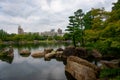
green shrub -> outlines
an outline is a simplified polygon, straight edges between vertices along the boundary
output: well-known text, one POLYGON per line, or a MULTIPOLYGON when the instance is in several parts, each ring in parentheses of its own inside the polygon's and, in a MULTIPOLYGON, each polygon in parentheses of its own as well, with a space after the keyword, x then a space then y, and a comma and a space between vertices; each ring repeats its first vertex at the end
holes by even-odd
POLYGON ((112 78, 116 78, 116 80, 119 78, 120 78, 120 69, 105 69, 101 70, 100 74, 100 78, 107 78, 105 77, 112 78))

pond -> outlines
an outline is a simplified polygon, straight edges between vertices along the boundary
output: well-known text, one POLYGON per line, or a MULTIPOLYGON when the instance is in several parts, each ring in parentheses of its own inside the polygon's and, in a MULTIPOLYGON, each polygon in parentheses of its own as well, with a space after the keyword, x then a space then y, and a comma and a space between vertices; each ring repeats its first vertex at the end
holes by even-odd
POLYGON ((58 61, 55 59, 51 59, 50 61, 46 61, 42 58, 33 58, 31 55, 27 57, 21 56, 19 53, 20 50, 24 49, 28 49, 32 52, 31 53, 35 51, 41 50, 42 52, 44 49, 45 48, 53 48, 54 50, 60 47, 63 48, 67 45, 61 44, 51 44, 43 43, 45 44, 41 44, 27 45, 12 45, 14 49, 14 57, 11 61, 11 59, 5 60, 0 60, 0 80, 67 80, 67 79, 64 68, 65 67, 62 61, 58 61))

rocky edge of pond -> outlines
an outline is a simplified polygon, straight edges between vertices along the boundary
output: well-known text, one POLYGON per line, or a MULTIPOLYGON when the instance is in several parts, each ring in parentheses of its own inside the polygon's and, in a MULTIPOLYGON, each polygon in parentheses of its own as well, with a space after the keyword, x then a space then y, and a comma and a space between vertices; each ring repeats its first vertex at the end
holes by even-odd
MULTIPOLYGON (((64 49, 60 48, 56 49, 58 50, 48 49, 44 49, 43 53, 42 51, 36 51, 31 54, 32 53, 28 50, 21 50, 20 53, 22 55, 28 55, 32 54, 30 55, 35 58, 39 58, 44 57, 45 60, 51 60, 53 58, 60 58, 66 60, 65 68, 65 72, 66 71, 72 75, 76 80, 98 80, 99 73, 102 68, 103 67, 99 67, 92 63, 87 60, 88 59, 90 58, 95 59, 100 61, 103 65, 104 66, 108 68, 120 68, 120 59, 111 60, 111 61, 102 60, 102 56, 103 57, 96 49, 90 50, 85 49, 87 48, 80 47, 76 47, 76 48, 72 46, 69 46, 64 49)), ((13 48, 11 47, 10 46, 8 50, 4 49, 0 51, 0 57, 4 55, 3 54, 7 56, 13 56, 13 48)))
POLYGON ((49 49, 51 48, 47 49, 44 49, 43 53, 42 51, 37 51, 33 52, 31 56, 35 58, 39 58, 44 57, 45 60, 50 60, 54 58, 61 58, 65 60, 66 60, 65 68, 65 72, 66 71, 72 75, 76 80, 96 80, 100 77, 99 76, 100 71, 104 65, 106 67, 109 68, 119 68, 120 60, 118 59, 109 61, 103 60, 102 59, 103 56, 102 56, 100 52, 99 53, 96 49, 90 50, 85 49, 87 48, 80 47, 76 47, 76 48, 72 46, 69 46, 64 49, 60 48, 56 49, 58 50, 49 49), (103 66, 99 67, 92 63, 86 60, 90 58, 95 59, 99 61, 103 64, 103 66))

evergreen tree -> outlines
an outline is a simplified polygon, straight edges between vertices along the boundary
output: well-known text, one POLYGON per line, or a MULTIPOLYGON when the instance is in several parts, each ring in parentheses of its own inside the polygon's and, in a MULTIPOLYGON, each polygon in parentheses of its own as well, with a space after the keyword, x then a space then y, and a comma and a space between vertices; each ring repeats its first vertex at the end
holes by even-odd
POLYGON ((84 12, 83 14, 82 9, 78 9, 75 13, 74 11, 76 21, 77 23, 77 25, 79 33, 78 32, 80 38, 81 37, 80 39, 82 41, 80 42, 83 47, 84 45, 84 27, 85 29, 83 17, 84 17, 84 12))
POLYGON ((79 26, 78 28, 77 23, 75 17, 76 16, 70 16, 69 19, 69 26, 67 26, 66 32, 67 30, 72 37, 72 40, 75 47, 76 47, 76 38, 75 40, 76 35, 75 34, 77 30, 78 32, 79 26))

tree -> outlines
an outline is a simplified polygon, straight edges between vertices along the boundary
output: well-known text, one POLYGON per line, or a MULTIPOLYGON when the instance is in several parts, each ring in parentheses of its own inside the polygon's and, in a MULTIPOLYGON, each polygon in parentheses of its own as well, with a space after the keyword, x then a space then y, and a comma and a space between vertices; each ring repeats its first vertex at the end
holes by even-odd
POLYGON ((90 11, 86 13, 83 18, 84 22, 85 30, 91 29, 92 27, 93 22, 92 24, 92 22, 93 18, 91 12, 92 11, 90 11))
POLYGON ((109 17, 109 14, 110 12, 105 11, 104 8, 100 9, 101 8, 96 9, 92 8, 89 12, 86 13, 83 19, 84 19, 85 33, 85 38, 87 42, 91 42, 95 43, 100 40, 102 31, 106 26, 107 24, 106 25, 106 21, 109 17))
POLYGON ((63 36, 64 40, 71 40, 72 39, 70 34, 69 33, 65 33, 63 36))
POLYGON ((74 16, 70 16, 69 19, 69 27, 68 25, 66 31, 69 31, 69 33, 72 37, 72 40, 75 47, 76 47, 77 42, 81 41, 80 42, 83 46, 84 44, 84 23, 83 19, 84 13, 83 14, 82 9, 78 9, 75 13, 74 11, 74 16))
POLYGON ((112 7, 112 11, 110 15, 110 18, 108 19, 108 23, 111 22, 117 22, 115 21, 120 20, 120 0, 119 0, 115 3, 112 4, 115 6, 112 7))
POLYGON ((85 25, 84 27, 84 22, 83 18, 84 14, 82 11, 82 9, 79 9, 75 12, 74 12, 77 24, 78 29, 79 28, 77 32, 80 31, 78 32, 82 32, 77 34, 80 34, 81 38, 81 45, 84 46, 84 29, 85 25))
POLYGON ((8 35, 8 33, 1 29, 0 32, 0 39, 3 41, 5 41, 8 35))
POLYGON ((72 40, 75 47, 76 47, 76 41, 75 37, 76 35, 75 34, 78 29, 79 29, 76 22, 75 16, 70 16, 69 19, 69 27, 68 25, 66 31, 68 31, 72 37, 72 40))
POLYGON ((119 0, 115 3, 114 4, 113 8, 112 6, 112 11, 110 13, 110 17, 106 20, 106 24, 107 23, 105 28, 103 29, 101 37, 105 40, 102 40, 106 43, 110 43, 109 44, 108 48, 109 46, 109 51, 113 52, 115 56, 115 53, 119 53, 120 51, 120 41, 119 43, 120 39, 120 13, 119 15, 120 11, 120 0, 119 0))

